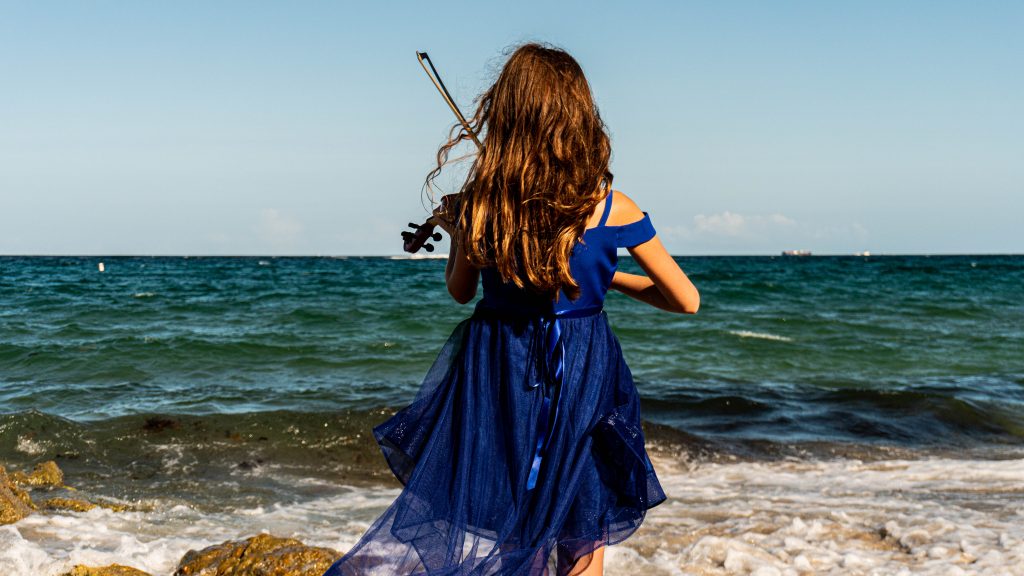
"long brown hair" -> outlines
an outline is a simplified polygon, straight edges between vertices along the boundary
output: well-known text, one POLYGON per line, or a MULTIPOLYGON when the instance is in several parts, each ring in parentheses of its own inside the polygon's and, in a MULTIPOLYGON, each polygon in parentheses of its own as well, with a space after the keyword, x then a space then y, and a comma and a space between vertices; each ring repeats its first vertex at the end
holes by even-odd
MULTIPOLYGON (((479 268, 494 266, 504 281, 557 299, 560 287, 571 300, 579 297, 580 287, 570 273, 569 259, 575 243, 582 238, 590 214, 610 191, 613 176, 609 169, 611 144, 581 66, 562 49, 529 42, 513 50, 493 85, 477 98, 478 105, 469 123, 474 132, 483 134, 482 147, 470 167, 461 191, 452 241, 459 242, 470 263, 479 268)), ((457 123, 437 153, 437 167, 427 175, 425 186, 429 189, 448 159, 448 151, 471 136, 457 123)))

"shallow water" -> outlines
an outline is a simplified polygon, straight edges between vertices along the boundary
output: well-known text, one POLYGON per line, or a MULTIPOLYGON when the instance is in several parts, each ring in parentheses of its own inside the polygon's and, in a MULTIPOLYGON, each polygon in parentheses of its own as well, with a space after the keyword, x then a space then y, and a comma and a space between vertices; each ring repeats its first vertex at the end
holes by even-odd
MULTIPOLYGON (((945 458, 862 460, 857 459, 700 462, 685 464, 662 453, 653 461, 670 499, 652 510, 637 534, 606 552, 606 575, 809 574, 1024 574, 1024 455, 1015 458, 976 460, 945 458)), ((308 544, 346 550, 397 495, 397 487, 349 486, 294 478, 295 497, 264 506, 239 506, 205 511, 181 502, 150 501, 156 508, 147 512, 111 512, 102 508, 83 513, 35 515, 0 529, 0 569, 5 574, 54 575, 76 563, 100 565, 118 561, 158 574, 170 574, 186 551, 263 531, 298 538, 308 544)), ((277 471, 267 469, 239 476, 239 484, 252 480, 249 475, 275 475, 277 471)))

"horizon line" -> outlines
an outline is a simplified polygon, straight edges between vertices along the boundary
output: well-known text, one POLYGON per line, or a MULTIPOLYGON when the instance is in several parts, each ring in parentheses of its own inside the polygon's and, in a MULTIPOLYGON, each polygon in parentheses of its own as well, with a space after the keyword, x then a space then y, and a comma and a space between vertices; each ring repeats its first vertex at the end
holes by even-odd
MULTIPOLYGON (((0 253, 0 258, 186 258, 376 258, 399 259, 421 259, 425 260, 450 258, 448 254, 415 254, 405 253, 383 254, 201 254, 123 254, 109 253, 87 254, 28 254, 0 253)), ((780 252, 775 253, 689 254, 669 254, 673 257, 782 257, 795 259, 819 257, 857 257, 861 258, 903 256, 1024 256, 1024 252, 872 252, 866 254, 841 252, 815 253, 804 255, 785 255, 780 252)), ((616 255, 620 258, 633 256, 629 253, 616 255)))

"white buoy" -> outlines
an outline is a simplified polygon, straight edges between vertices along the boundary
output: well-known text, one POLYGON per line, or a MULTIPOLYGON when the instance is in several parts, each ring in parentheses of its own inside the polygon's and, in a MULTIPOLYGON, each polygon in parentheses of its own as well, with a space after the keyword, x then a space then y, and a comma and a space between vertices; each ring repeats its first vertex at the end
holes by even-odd
POLYGON ((98 271, 100 272, 104 272, 105 270, 105 266, 103 262, 99 262, 98 265, 98 271))

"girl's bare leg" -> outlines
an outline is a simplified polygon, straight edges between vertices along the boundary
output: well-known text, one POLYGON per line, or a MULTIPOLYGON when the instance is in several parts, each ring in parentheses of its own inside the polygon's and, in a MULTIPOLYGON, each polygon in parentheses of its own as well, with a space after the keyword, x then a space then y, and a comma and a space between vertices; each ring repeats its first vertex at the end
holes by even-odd
POLYGON ((603 559, 605 546, 601 546, 591 553, 580 558, 566 576, 603 576, 603 559))

